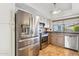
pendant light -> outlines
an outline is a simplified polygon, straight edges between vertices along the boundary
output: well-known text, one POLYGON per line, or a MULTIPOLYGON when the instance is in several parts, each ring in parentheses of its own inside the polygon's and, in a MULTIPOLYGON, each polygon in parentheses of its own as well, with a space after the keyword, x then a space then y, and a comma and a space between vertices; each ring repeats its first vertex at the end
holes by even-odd
POLYGON ((57 8, 56 4, 57 5, 58 4, 54 3, 53 2, 54 8, 52 12, 52 14, 57 14, 61 12, 61 10, 57 8))

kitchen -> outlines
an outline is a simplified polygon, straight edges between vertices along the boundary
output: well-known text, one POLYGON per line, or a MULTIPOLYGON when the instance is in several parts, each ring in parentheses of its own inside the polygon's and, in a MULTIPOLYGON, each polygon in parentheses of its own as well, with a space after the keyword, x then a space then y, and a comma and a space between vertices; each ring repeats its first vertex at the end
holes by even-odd
MULTIPOLYGON (((9 24, 11 28, 10 30, 11 32, 10 36, 12 37, 8 39, 12 40, 10 42, 7 38, 7 40, 9 43, 10 44, 4 43, 0 43, 2 44, 6 44, 2 47, 3 48, 1 49, 6 52, 5 53, 0 51, 0 55, 23 56, 79 56, 79 12, 78 14, 79 7, 76 6, 79 5, 79 3, 14 3, 10 5, 8 9, 5 13, 9 15, 10 16, 12 17, 10 19, 8 23, 7 21, 8 26, 9 24), (4 50, 3 49, 4 49, 7 44, 9 46, 4 50), (7 12, 8 10, 9 14, 7 12)), ((5 16, 6 19, 10 17, 6 16, 5 16)), ((7 5, 8 8, 8 4, 2 5, 5 6, 7 5)), ((4 33, 8 31, 8 30, 4 32, 4 33)), ((1 4, 0 6, 2 6, 1 4)), ((7 9, 6 7, 5 9, 7 9)), ((3 11, 2 9, 1 11, 3 11)))
MULTIPOLYGON (((79 40, 78 36, 79 38, 79 33, 75 31, 74 32, 72 28, 71 30, 71 25, 73 28, 76 23, 78 26, 79 22, 78 24, 79 19, 78 21, 79 16, 74 17, 76 16, 74 16, 69 18, 54 20, 53 21, 49 19, 44 18, 46 17, 41 16, 37 16, 32 14, 28 12, 23 11, 18 9, 16 12, 16 26, 15 24, 16 28, 16 36, 20 36, 18 37, 16 37, 16 55, 25 56, 41 55, 43 56, 43 54, 48 54, 50 57, 50 54, 49 52, 45 53, 42 52, 44 52, 43 48, 44 49, 51 45, 55 45, 61 47, 61 48, 70 49, 70 51, 73 50, 72 52, 67 52, 68 55, 73 55, 71 56, 76 55, 78 55, 78 40, 79 42, 78 38, 79 40), (27 17, 27 21, 26 19, 27 17), (24 41, 24 45, 23 43, 24 41)), ((64 54, 62 55, 66 55, 65 54, 64 52, 65 52, 64 49, 62 53, 60 53, 56 52, 52 53, 51 54, 53 57, 54 53, 57 55, 55 56, 60 55, 60 57, 63 52, 64 54)), ((50 4, 54 6, 56 7, 54 7, 53 8, 57 7, 56 6, 56 4, 56 3, 51 4, 53 3, 50 4)), ((18 6, 21 4, 16 4, 16 6, 18 6)), ((66 5, 70 7, 67 8, 71 7, 71 3, 70 6, 66 4, 66 5)), ((55 50, 59 49, 60 48, 56 48, 55 50)), ((41 4, 36 4, 39 5, 41 4)), ((60 49, 59 51, 61 51, 60 49)))

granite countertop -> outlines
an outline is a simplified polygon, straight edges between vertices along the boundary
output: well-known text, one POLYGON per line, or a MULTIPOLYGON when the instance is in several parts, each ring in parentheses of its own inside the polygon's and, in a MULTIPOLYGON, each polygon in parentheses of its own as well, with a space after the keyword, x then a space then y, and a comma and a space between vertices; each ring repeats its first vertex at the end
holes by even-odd
POLYGON ((52 31, 48 31, 48 33, 64 33, 68 34, 66 33, 71 34, 79 34, 79 32, 62 32, 52 31))

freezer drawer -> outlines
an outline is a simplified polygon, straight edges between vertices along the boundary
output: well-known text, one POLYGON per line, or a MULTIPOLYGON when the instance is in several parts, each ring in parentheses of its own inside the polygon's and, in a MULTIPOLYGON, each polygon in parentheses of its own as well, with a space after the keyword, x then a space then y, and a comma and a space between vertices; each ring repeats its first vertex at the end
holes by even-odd
POLYGON ((78 35, 65 35, 65 47, 68 48, 76 50, 78 50, 78 35))
POLYGON ((28 56, 29 55, 28 50, 28 48, 22 50, 18 50, 18 56, 28 56))

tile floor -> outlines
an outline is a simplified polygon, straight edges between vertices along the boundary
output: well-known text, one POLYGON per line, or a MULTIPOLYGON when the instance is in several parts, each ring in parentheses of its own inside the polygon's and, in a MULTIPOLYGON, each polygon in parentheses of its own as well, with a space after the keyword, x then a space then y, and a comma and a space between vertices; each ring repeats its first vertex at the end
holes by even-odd
POLYGON ((41 50, 40 49, 39 56, 78 56, 78 52, 76 51, 75 51, 61 47, 53 45, 47 45, 49 46, 45 48, 41 50))

